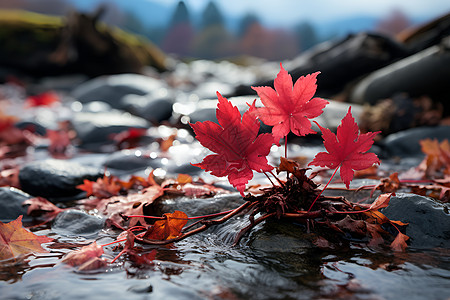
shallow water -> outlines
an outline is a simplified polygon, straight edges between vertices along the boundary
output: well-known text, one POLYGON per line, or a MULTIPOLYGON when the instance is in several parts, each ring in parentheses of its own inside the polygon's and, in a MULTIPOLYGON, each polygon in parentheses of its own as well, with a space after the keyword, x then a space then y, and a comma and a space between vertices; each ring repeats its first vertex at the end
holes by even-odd
MULTIPOLYGON (((149 251, 157 248, 157 255, 153 266, 137 266, 125 259, 121 259, 111 267, 96 271, 77 272, 71 267, 59 263, 58 255, 69 250, 53 250, 48 254, 41 254, 37 257, 30 256, 19 262, 1 265, 0 274, 1 299, 79 299, 84 298, 107 299, 383 299, 448 299, 450 287, 450 252, 446 249, 436 249, 424 251, 409 249, 406 253, 374 252, 367 249, 352 248, 347 250, 326 251, 311 247, 295 238, 295 234, 288 236, 282 228, 270 228, 271 224, 259 226, 235 248, 226 241, 228 235, 245 221, 239 219, 221 227, 187 239, 170 246, 153 247, 143 246, 149 251), (282 233, 274 234, 274 230, 282 233)), ((287 225, 291 230, 299 227, 291 224, 287 225)), ((110 247, 105 252, 113 254, 110 247)))

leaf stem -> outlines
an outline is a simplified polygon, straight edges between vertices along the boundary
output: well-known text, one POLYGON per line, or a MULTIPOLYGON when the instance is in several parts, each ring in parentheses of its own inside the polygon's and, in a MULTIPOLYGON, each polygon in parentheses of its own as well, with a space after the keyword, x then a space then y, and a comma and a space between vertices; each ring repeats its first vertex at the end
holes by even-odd
POLYGON ((337 171, 340 167, 340 164, 335 170, 334 172, 328 181, 325 186, 319 194, 315 199, 311 205, 307 212, 311 212, 310 211, 317 200, 321 195, 323 192, 327 187, 331 181, 332 179, 335 175, 337 171))

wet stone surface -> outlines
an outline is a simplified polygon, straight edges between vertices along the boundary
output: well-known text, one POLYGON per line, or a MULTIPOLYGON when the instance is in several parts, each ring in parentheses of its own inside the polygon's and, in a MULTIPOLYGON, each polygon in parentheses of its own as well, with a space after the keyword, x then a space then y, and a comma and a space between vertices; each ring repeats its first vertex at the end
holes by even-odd
POLYGON ((74 196, 80 193, 76 186, 83 183, 83 179, 94 180, 102 176, 102 171, 96 168, 82 165, 78 163, 64 160, 47 159, 49 160, 37 161, 27 164, 20 169, 19 176, 20 185, 24 191, 34 196, 40 196, 48 198, 58 198, 74 196))
POLYGON ((64 211, 60 213, 54 221, 52 227, 52 231, 62 236, 79 237, 79 236, 83 237, 94 238, 104 226, 104 220, 96 216, 90 215, 85 212, 73 209, 69 209, 64 211))
POLYGON ((21 205, 24 201, 32 197, 18 189, 9 187, 0 187, 0 222, 9 222, 15 219, 21 215, 23 215, 23 221, 29 221, 33 218, 27 215, 27 208, 21 205))
POLYGON ((405 233, 411 238, 410 245, 412 248, 427 249, 439 247, 448 249, 450 246, 450 205, 437 202, 431 198, 412 194, 405 194, 399 193, 390 199, 389 206, 382 210, 385 215, 392 220, 399 220, 408 224, 405 229, 405 233))

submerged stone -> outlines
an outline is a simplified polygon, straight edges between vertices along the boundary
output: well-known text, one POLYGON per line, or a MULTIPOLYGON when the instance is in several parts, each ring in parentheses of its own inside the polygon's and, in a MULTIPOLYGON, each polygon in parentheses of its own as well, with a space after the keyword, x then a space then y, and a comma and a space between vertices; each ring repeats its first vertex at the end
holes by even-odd
POLYGON ((450 246, 450 222, 449 205, 440 203, 430 198, 412 194, 398 193, 396 196, 391 198, 389 206, 381 211, 391 220, 398 220, 408 224, 405 232, 410 238, 410 246, 414 248, 426 249, 439 247, 448 249, 450 246))
POLYGON ((100 218, 86 213, 82 211, 76 210, 70 209, 72 210, 66 210, 60 213, 55 220, 52 226, 52 231, 65 236, 90 236, 95 235, 102 229, 104 224, 104 220, 100 218))
POLYGON ((18 189, 11 187, 0 187, 0 222, 9 222, 14 220, 21 215, 23 215, 23 221, 29 221, 32 219, 27 214, 27 208, 22 206, 23 202, 31 197, 29 194, 25 193, 18 189))
POLYGON ((101 170, 93 167, 82 165, 78 163, 69 161, 52 159, 47 160, 31 162, 20 169, 19 176, 20 185, 24 191, 34 196, 39 196, 47 198, 54 198, 75 196, 81 192, 76 186, 83 183, 83 179, 95 180, 103 175, 101 170))
POLYGON ((397 156, 401 157, 408 156, 421 156, 425 155, 421 152, 420 140, 427 139, 435 139, 442 141, 446 139, 450 140, 450 126, 438 126, 434 127, 422 127, 414 128, 406 130, 396 133, 390 135, 386 137, 383 144, 386 156, 397 156))

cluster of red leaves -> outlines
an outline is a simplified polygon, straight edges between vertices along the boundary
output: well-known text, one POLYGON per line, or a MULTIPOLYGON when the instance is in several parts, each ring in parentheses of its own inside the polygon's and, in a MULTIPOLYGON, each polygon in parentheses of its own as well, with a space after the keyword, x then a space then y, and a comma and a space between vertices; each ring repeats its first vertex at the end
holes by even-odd
POLYGON ((25 255, 36 252, 40 253, 47 252, 46 250, 42 248, 41 243, 47 243, 54 240, 45 236, 38 236, 29 231, 22 226, 22 216, 19 216, 16 220, 6 223, 0 222, 0 260, 14 258, 21 255, 25 255))
MULTIPOLYGON (((273 168, 268 164, 266 158, 273 143, 277 144, 284 136, 287 155, 286 139, 290 132, 300 136, 315 133, 311 128, 310 119, 320 116, 328 101, 313 97, 316 91, 316 78, 319 72, 301 77, 293 84, 291 76, 282 67, 274 82, 275 89, 268 87, 253 87, 261 99, 264 107, 256 108, 255 101, 243 115, 226 99, 217 93, 219 99, 216 115, 220 125, 209 121, 190 124, 201 144, 215 153, 206 157, 201 163, 193 165, 211 172, 214 176, 228 176, 228 180, 243 196, 245 186, 253 176, 253 171, 268 173, 273 168), (266 124, 272 126, 272 134, 258 134, 259 127, 258 118, 266 124)), ((277 172, 286 171, 293 175, 284 183, 276 177, 280 185, 265 189, 259 196, 246 195, 246 199, 252 203, 251 225, 243 229, 238 236, 242 235, 256 224, 270 217, 289 218, 317 223, 328 227, 342 233, 349 231, 356 235, 371 236, 373 244, 377 244, 384 232, 381 226, 387 223, 394 224, 377 210, 387 205, 390 195, 381 197, 365 210, 346 201, 322 197, 315 183, 305 175, 306 169, 301 169, 297 163, 283 158, 277 172), (255 221, 254 216, 259 212, 264 213, 255 221), (317 211, 310 211, 317 200, 317 211), (317 218, 327 220, 318 222, 317 218)), ((335 134, 316 123, 321 130, 327 152, 319 152, 309 164, 336 170, 324 188, 326 188, 339 168, 341 178, 348 189, 355 172, 369 168, 380 163, 375 153, 367 153, 373 143, 373 139, 380 132, 369 132, 361 135, 350 109, 341 122, 335 134)), ((408 237, 399 232, 390 246, 395 250, 404 250, 408 237)))

